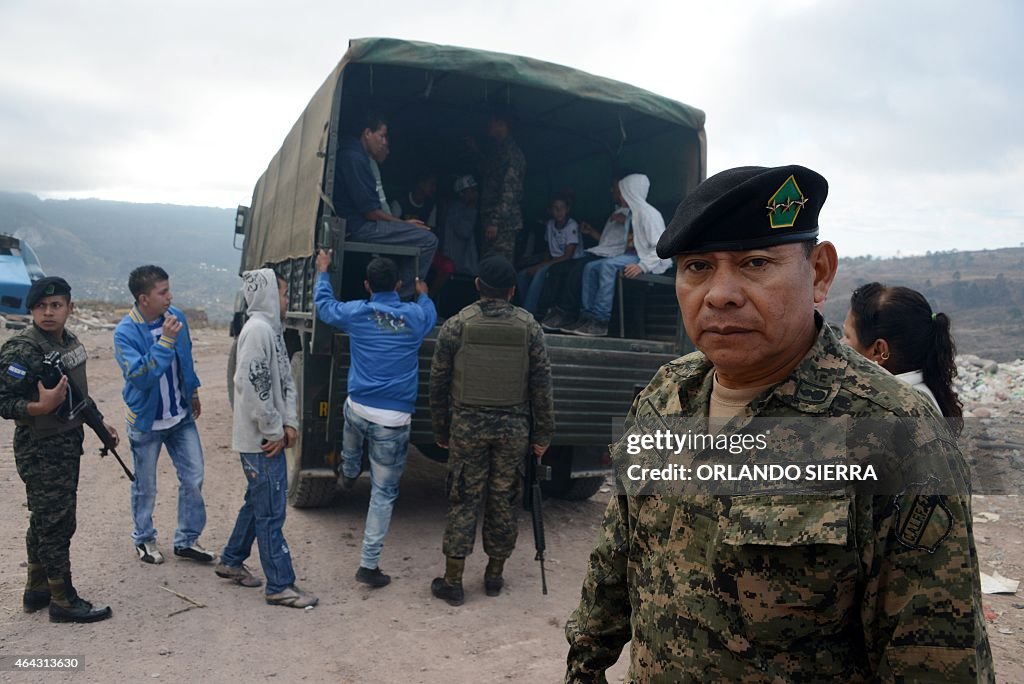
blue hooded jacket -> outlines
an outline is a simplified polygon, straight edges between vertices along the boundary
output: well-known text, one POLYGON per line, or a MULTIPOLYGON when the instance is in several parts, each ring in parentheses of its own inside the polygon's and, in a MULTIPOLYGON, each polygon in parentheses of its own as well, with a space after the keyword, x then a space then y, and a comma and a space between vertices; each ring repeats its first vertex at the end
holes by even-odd
POLYGON ((182 328, 175 339, 164 335, 154 342, 147 323, 135 305, 120 322, 114 331, 114 347, 115 357, 125 380, 122 396, 127 407, 126 417, 129 424, 143 432, 149 431, 155 419, 160 392, 160 379, 170 366, 173 358, 178 358, 179 380, 187 414, 191 416, 191 397, 201 384, 194 370, 189 329, 184 313, 172 306, 167 310, 182 323, 182 328))
POLYGON ((370 299, 340 302, 335 299, 328 274, 320 274, 316 284, 314 298, 320 320, 349 334, 351 359, 347 385, 349 395, 354 401, 369 407, 413 413, 417 394, 418 374, 418 354, 422 341, 436 323, 437 313, 433 303, 426 294, 419 295, 416 302, 403 303, 396 292, 373 293, 370 299))

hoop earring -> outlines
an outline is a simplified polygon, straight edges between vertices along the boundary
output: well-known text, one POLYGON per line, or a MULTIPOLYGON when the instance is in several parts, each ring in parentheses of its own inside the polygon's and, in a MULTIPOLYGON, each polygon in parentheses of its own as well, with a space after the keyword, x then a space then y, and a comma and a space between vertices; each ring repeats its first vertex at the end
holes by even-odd
POLYGON ((890 357, 890 353, 886 351, 881 354, 880 357, 882 361, 887 361, 890 357))

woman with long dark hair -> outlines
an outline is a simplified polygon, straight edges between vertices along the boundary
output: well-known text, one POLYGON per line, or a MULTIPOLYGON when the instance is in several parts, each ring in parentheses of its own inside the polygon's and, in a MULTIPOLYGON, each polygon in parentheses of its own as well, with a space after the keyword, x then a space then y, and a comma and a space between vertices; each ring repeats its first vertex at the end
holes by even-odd
POLYGON ((929 396, 942 415, 951 419, 950 424, 958 434, 962 428, 963 405, 953 388, 953 381, 957 373, 955 344, 950 331, 951 323, 948 315, 933 312, 927 300, 921 293, 909 288, 872 282, 859 287, 852 293, 850 308, 843 326, 843 342, 859 353, 877 363, 894 375, 929 396))

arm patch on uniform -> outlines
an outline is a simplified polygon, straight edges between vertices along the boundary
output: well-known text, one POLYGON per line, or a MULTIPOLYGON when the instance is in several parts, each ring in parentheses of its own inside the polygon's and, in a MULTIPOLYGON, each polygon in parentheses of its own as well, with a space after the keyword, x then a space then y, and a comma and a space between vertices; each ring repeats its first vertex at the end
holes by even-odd
POLYGON ((922 550, 932 555, 952 531, 952 514, 946 502, 946 497, 938 494, 926 494, 922 492, 926 485, 938 483, 932 476, 927 482, 910 484, 895 500, 897 519, 895 530, 897 541, 906 548, 922 550))
POLYGON ((26 376, 27 370, 22 366, 16 363, 12 363, 7 367, 6 373, 10 376, 18 379, 22 379, 26 376))

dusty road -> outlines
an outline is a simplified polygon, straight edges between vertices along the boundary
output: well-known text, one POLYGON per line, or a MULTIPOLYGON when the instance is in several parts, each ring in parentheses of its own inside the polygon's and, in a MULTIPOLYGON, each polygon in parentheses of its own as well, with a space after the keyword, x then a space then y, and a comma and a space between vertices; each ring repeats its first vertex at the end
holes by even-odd
MULTIPOLYGON (((485 558, 480 549, 467 561, 466 605, 453 609, 431 597, 428 583, 444 568, 440 547, 444 521, 444 468, 415 453, 410 458, 381 565, 394 578, 391 586, 374 591, 354 581, 369 483, 361 479, 352 495, 337 507, 312 511, 289 509, 285 533, 293 553, 300 584, 321 596, 320 606, 310 612, 269 606, 262 601, 262 589, 244 589, 217 578, 209 567, 174 558, 170 542, 175 524, 175 476, 166 453, 160 458, 159 493, 155 517, 159 543, 168 559, 161 567, 140 564, 130 543, 129 484, 113 459, 98 459, 96 438, 88 435, 79 491, 78 528, 71 551, 76 585, 88 599, 113 606, 114 618, 92 626, 49 624, 45 611, 30 616, 21 612, 25 531, 28 514, 11 449, 12 423, 0 420, 0 654, 84 656, 83 672, 45 675, 47 681, 103 682, 144 679, 229 681, 390 682, 558 682, 563 678, 566 648, 562 627, 576 600, 607 494, 583 503, 549 502, 546 511, 549 595, 542 597, 528 517, 521 516, 519 547, 508 564, 506 591, 496 599, 484 596, 482 577, 485 558), (182 612, 191 605, 165 590, 164 585, 205 605, 182 612)), ((246 487, 236 453, 230 451, 230 413, 225 392, 226 334, 216 329, 193 331, 204 410, 199 422, 206 455, 207 528, 200 542, 218 552, 226 541, 246 487)), ((999 522, 977 525, 983 569, 1016 578, 1024 577, 1023 506, 1017 497, 987 497, 974 507, 1001 514, 999 522)), ((988 626, 1001 682, 1024 682, 1024 596, 985 596, 995 618, 988 626)), ((104 413, 123 431, 120 375, 112 358, 111 332, 92 331, 81 334, 90 354, 90 386, 104 413)), ((44 676, 0 673, 2 681, 38 681, 44 676)), ((610 673, 609 681, 621 681, 626 666, 622 659, 610 673)), ((249 565, 259 568, 256 549, 249 565)))

